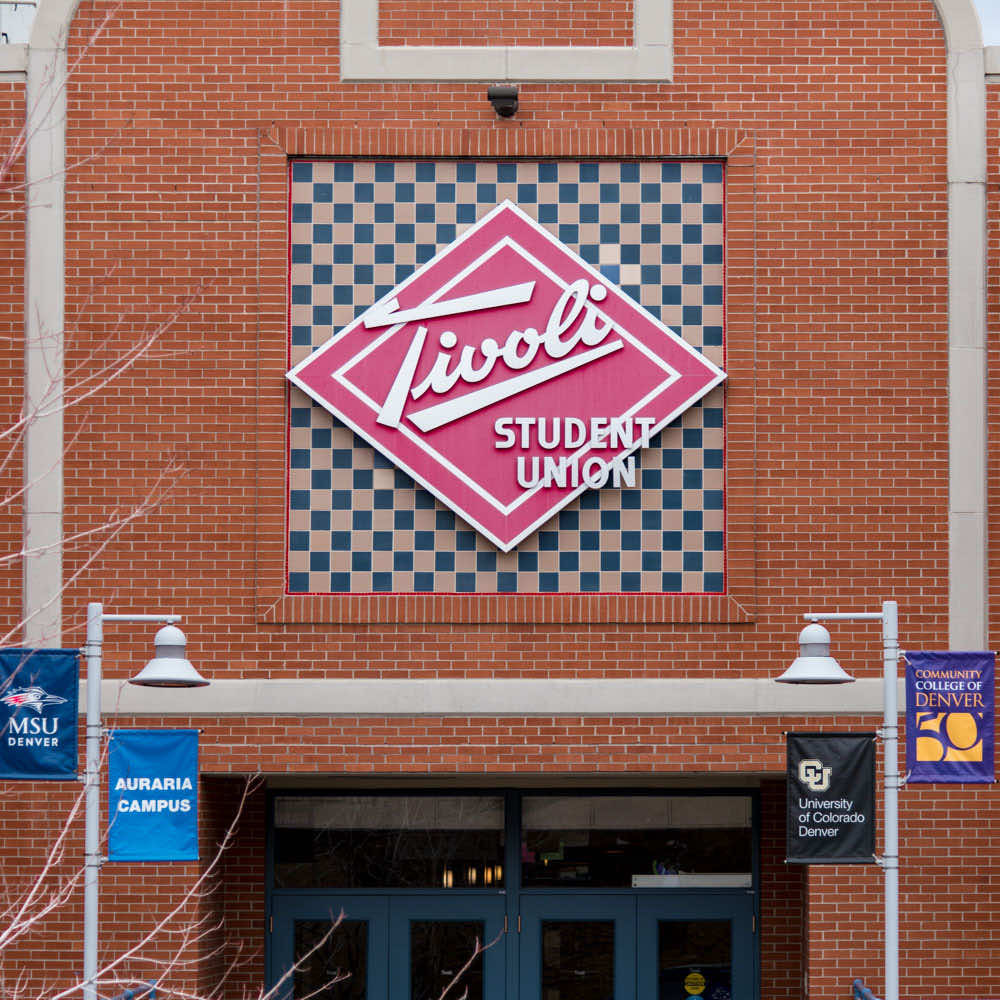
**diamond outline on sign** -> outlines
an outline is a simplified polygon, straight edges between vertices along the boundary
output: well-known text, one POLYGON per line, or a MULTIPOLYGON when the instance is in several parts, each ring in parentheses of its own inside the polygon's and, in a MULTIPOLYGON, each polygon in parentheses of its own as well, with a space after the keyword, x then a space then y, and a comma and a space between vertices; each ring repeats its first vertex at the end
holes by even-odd
MULTIPOLYGON (((402 424, 398 429, 415 445, 452 473, 456 477, 474 489, 498 511, 506 517, 529 500, 543 487, 541 483, 525 491, 510 504, 506 504, 489 492, 485 485, 475 480, 406 426, 402 424)), ((509 248, 518 253, 564 291, 568 286, 543 263, 507 235, 491 247, 423 302, 421 306, 436 302, 445 293, 484 264, 501 249, 509 248)), ((663 392, 681 377, 678 371, 652 352, 640 341, 629 332, 615 325, 615 332, 667 373, 667 378, 617 417, 631 417, 655 396, 663 392)), ((347 361, 333 373, 333 377, 376 413, 382 408, 360 387, 350 381, 346 373, 407 324, 401 324, 390 328, 382 337, 347 361)), ((592 450, 592 441, 588 442, 569 457, 576 462, 592 450)), ((608 322, 614 323, 595 305, 590 308, 608 322)), ((634 447, 622 452, 623 458, 633 453, 642 445, 637 443, 634 447)), ((600 276, 601 283, 607 287, 608 281, 600 276)), ((385 449, 388 458, 394 457, 385 449)))

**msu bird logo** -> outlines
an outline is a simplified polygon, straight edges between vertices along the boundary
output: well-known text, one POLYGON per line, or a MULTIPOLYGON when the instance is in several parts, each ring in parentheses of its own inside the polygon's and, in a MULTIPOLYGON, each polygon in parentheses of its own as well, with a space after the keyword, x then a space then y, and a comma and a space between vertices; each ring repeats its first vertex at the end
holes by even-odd
POLYGON ((0 699, 2 703, 13 709, 24 707, 32 708, 40 715, 45 707, 65 703, 67 699, 54 695, 49 694, 41 687, 36 685, 18 688, 0 699))

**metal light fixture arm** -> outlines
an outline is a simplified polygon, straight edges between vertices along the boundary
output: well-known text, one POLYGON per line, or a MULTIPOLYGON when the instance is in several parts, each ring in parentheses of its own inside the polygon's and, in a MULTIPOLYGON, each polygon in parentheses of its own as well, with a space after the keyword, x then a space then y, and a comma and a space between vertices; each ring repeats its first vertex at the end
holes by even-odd
POLYGON ((84 947, 83 1000, 97 1000, 98 919, 99 913, 99 871, 105 859, 101 852, 100 821, 100 780, 102 731, 101 698, 103 622, 149 622, 173 624, 181 618, 176 615, 138 615, 104 614, 102 603, 92 602, 87 605, 85 655, 87 663, 86 706, 85 834, 84 885, 84 947))
POLYGON ((811 622, 828 621, 880 621, 882 625, 883 655, 883 723, 880 735, 883 739, 884 811, 884 855, 879 861, 884 873, 885 920, 885 1000, 899 1000, 899 845, 898 794, 902 784, 898 763, 898 666, 900 657, 897 601, 883 601, 881 612, 855 613, 804 614, 803 618, 811 622))

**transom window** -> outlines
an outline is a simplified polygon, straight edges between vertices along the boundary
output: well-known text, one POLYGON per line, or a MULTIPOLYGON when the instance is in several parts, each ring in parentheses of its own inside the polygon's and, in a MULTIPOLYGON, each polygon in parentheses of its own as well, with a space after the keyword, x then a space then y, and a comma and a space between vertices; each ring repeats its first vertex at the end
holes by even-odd
POLYGON ((304 796, 281 795, 274 800, 274 882, 276 889, 501 889, 516 884, 524 888, 617 888, 752 887, 752 809, 749 795, 571 794, 380 795, 304 796), (515 853, 509 852, 508 841, 520 845, 515 853))

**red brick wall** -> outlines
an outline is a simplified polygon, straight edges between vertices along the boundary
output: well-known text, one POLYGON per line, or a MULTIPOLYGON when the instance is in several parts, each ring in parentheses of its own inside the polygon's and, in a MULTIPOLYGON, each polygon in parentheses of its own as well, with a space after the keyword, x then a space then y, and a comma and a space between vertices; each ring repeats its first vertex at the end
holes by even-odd
POLYGON ((760 858, 761 913, 760 920, 761 981, 761 997, 804 997, 807 950, 806 899, 807 871, 805 866, 786 864, 786 785, 781 779, 762 782, 760 800, 760 858))
MULTIPOLYGON (((518 116, 498 123, 480 83, 343 83, 338 76, 338 12, 302 0, 181 7, 125 1, 81 62, 70 85, 67 246, 69 362, 95 366, 116 358, 146 332, 161 331, 141 361, 68 420, 67 533, 86 531, 152 497, 155 506, 97 554, 92 541, 67 553, 66 645, 80 641, 86 600, 102 599, 114 611, 174 610, 184 615, 192 656, 214 676, 644 676, 771 677, 786 665, 804 609, 876 609, 884 597, 899 600, 904 647, 941 647, 947 633, 947 235, 945 67, 943 35, 932 2, 675 2, 675 81, 668 83, 523 84, 518 116), (489 156, 540 148, 565 156, 671 155, 700 146, 708 134, 737 134, 746 178, 741 243, 730 244, 742 293, 729 301, 728 438, 731 568, 742 582, 737 604, 603 604, 555 598, 516 611, 428 601, 283 609, 271 582, 283 535, 285 305, 285 153, 489 156), (160 478, 175 463, 181 473, 168 491, 160 478)), ((782 727, 871 727, 864 719, 311 720, 201 720, 206 770, 376 774, 753 773, 778 778, 783 767, 782 727)), ((903 994, 930 996, 944 984, 956 995, 986 996, 1000 978, 994 951, 1000 907, 992 881, 1000 816, 993 789, 927 789, 903 793, 903 994)), ((880 989, 881 881, 876 869, 786 871, 780 860, 780 786, 765 785, 762 997, 797 998, 807 960, 810 998, 839 998, 857 973, 880 989)), ((103 938, 110 946, 132 938, 197 873, 197 866, 106 870, 103 938), (112 894, 143 895, 114 916, 112 894)), ((261 947, 262 812, 228 860, 222 892, 204 905, 253 948, 261 947)), ((73 900, 18 960, 34 984, 76 968, 78 901, 73 900)), ((30 863, 64 793, 31 787, 16 791, 17 816, 31 816, 6 847, 30 863)), ((836 629, 837 655, 857 676, 879 671, 876 629, 836 629)), ((107 629, 106 675, 123 677, 146 650, 141 629, 107 629)), ((555 44, 583 38, 584 17, 522 21, 516 41, 555 44)), ((990 85, 992 255, 997 255, 998 86, 990 85)), ((75 55, 109 7, 85 1, 70 36, 75 55)), ((388 26, 410 41, 416 28, 403 4, 387 4, 388 26)), ((228 996, 260 980, 256 959, 241 964, 228 996)), ((485 29, 458 16, 456 37, 478 39, 485 29)), ((218 831, 232 799, 221 793, 208 828, 218 831)), ((16 328, 18 295, 0 301, 16 328)), ((1000 322, 996 287, 990 298, 992 326, 1000 322)), ((203 953, 206 976, 221 967, 203 953)))
POLYGON ((53 992, 56 985, 71 982, 82 970, 83 895, 81 878, 84 844, 82 807, 78 801, 81 789, 76 783, 51 782, 21 783, 4 782, 2 804, 8 830, 4 835, 3 854, 6 873, 3 883, 5 947, 0 952, 0 975, 5 995, 16 995, 19 988, 53 992), (43 891, 35 893, 37 901, 28 906, 28 896, 37 885, 43 891), (39 918, 45 910, 49 915, 38 923, 30 924, 30 917, 39 918), (68 896, 59 893, 62 886, 68 886, 68 896))
MULTIPOLYGON (((462 775, 473 783, 485 774, 504 776, 514 787, 528 775, 598 777, 627 774, 660 785, 665 775, 777 774, 784 769, 784 731, 792 727, 873 728, 877 720, 848 718, 621 718, 603 719, 360 718, 353 720, 262 718, 216 727, 214 740, 203 736, 201 769, 212 777, 203 781, 202 866, 212 858, 211 846, 220 842, 243 784, 213 776, 230 772, 298 772, 357 778, 423 777, 433 785, 435 775, 462 775)), ((783 779, 764 780, 761 791, 760 937, 762 997, 800 998, 806 961, 806 931, 828 934, 827 921, 811 926, 805 918, 805 869, 785 864, 785 791, 783 779)), ((209 925, 224 918, 222 929, 207 942, 216 949, 201 975, 202 990, 209 990, 222 962, 227 969, 238 953, 238 969, 227 982, 227 995, 237 996, 237 985, 259 983, 263 975, 262 927, 265 920, 265 818, 261 794, 255 794, 244 808, 234 843, 222 859, 221 885, 206 907, 209 925)), ((829 956, 834 965, 833 984, 842 981, 844 968, 862 970, 872 967, 871 928, 865 933, 855 933, 829 956)), ((879 908, 881 897, 876 875, 870 872, 857 883, 852 905, 879 908)), ((122 877, 104 891, 127 893, 135 872, 122 869, 122 877)), ((848 883, 830 875, 824 892, 837 901, 848 883)), ((810 901, 810 920, 817 920, 826 904, 816 889, 810 901)), ((179 890, 193 877, 191 866, 180 866, 173 881, 179 890)), ((181 727, 195 723, 190 719, 157 719, 154 724, 181 727)), ((974 896, 988 903, 991 897, 982 887, 974 896)), ((858 869, 836 869, 850 879, 858 869)), ((167 941, 162 941, 156 953, 166 953, 167 941)))
POLYGON ((212 895, 203 902, 201 914, 210 932, 202 943, 200 960, 197 969, 197 984, 205 993, 224 984, 222 995, 237 997, 256 993, 265 977, 264 965, 267 918, 265 886, 266 797, 261 780, 211 777, 201 783, 200 821, 202 869, 215 864, 212 895))
MULTIPOLYGON (((349 673, 361 667, 379 674, 486 669, 505 674, 546 671, 556 643, 569 670, 660 673, 668 663, 711 675, 737 661, 748 674, 767 675, 789 649, 793 605, 875 605, 887 593, 899 598, 907 641, 940 635, 946 587, 939 569, 946 559, 945 120, 943 45, 931 4, 916 0, 893 6, 901 40, 881 63, 878 46, 892 33, 892 17, 863 3, 838 5, 838 22, 808 21, 778 4, 760 5, 757 20, 712 6, 712 55, 695 55, 706 15, 698 5, 677 5, 677 81, 670 84, 524 85, 522 111, 511 123, 498 123, 477 84, 341 84, 337 77, 336 18, 323 20, 323 33, 294 3, 239 19, 239 45, 216 45, 234 33, 234 15, 210 6, 194 24, 124 6, 82 65, 71 91, 70 152, 102 151, 70 175, 70 307, 89 333, 110 332, 112 352, 195 294, 149 356, 70 427, 78 433, 68 479, 70 528, 92 524, 93 502, 136 502, 173 456, 188 472, 142 529, 106 553, 85 591, 119 604, 173 602, 231 626, 215 672, 349 673), (565 635, 565 629, 488 627, 502 610, 467 632, 400 626, 376 611, 379 629, 337 626, 344 619, 321 609, 335 627, 257 630, 253 623, 275 597, 252 590, 282 543, 278 507, 255 508, 256 497, 283 488, 284 243, 283 128, 300 124, 317 152, 338 152, 352 135, 352 149, 405 155, 436 152, 428 140, 451 133, 449 150, 477 154, 546 147, 567 155, 642 153, 626 143, 650 129, 698 135, 703 127, 746 130, 741 152, 754 158, 746 240, 754 283, 743 300, 730 305, 729 358, 748 362, 730 384, 729 458, 747 468, 742 498, 729 517, 751 533, 745 559, 757 573, 747 607, 754 624, 725 628, 725 653, 702 628, 657 626, 699 615, 660 611, 636 643, 625 625, 610 648, 601 612, 569 612, 593 620, 565 635), (490 663, 467 663, 471 650, 489 650, 490 663), (257 176, 262 178, 258 281, 257 176), (113 469, 95 460, 115 448, 113 469)), ((840 648, 857 659, 868 638, 850 637, 840 648)), ((78 16, 80 38, 98 14, 86 4, 78 16)))
POLYGON ((570 6, 563 0, 501 0, 487 5, 465 0, 446 0, 435 4, 433 19, 427 17, 427 7, 414 0, 382 0, 379 5, 378 36, 380 45, 466 45, 595 45, 628 46, 633 44, 632 2, 625 0, 610 3, 605 0, 584 0, 570 6))

